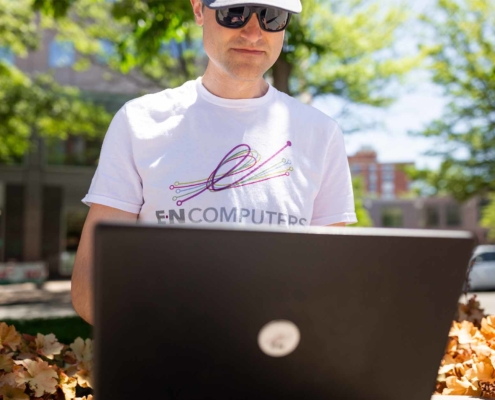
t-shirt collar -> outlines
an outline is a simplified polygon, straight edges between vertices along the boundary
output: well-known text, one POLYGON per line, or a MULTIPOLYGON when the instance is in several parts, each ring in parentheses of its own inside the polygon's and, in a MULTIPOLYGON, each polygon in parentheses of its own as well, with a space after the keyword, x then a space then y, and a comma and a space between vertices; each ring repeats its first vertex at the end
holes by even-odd
POLYGON ((231 108, 239 108, 258 107, 266 104, 271 101, 274 95, 275 89, 270 83, 267 93, 263 96, 258 98, 242 99, 228 99, 219 97, 215 95, 208 91, 202 83, 202 75, 196 79, 196 88, 199 95, 205 100, 213 104, 224 107, 231 108))

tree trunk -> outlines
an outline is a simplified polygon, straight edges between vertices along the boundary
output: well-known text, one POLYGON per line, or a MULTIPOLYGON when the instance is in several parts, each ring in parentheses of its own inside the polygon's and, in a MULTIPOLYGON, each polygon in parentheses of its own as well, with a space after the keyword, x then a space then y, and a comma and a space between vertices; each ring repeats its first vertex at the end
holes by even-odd
POLYGON ((289 80, 291 72, 293 67, 284 57, 280 56, 276 62, 273 67, 273 86, 280 91, 290 95, 289 84, 289 80))

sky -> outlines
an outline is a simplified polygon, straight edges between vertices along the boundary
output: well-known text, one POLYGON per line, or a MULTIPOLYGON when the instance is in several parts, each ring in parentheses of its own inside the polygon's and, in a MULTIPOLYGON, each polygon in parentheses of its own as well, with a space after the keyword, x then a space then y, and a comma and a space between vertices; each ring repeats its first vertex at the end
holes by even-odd
MULTIPOLYGON (((428 122, 441 117, 446 101, 434 87, 426 83, 418 87, 415 92, 400 97, 398 101, 388 109, 380 110, 363 109, 363 113, 368 114, 371 119, 383 122, 384 127, 347 134, 341 123, 343 129, 347 153, 353 155, 364 146, 369 146, 375 149, 378 155, 379 162, 415 162, 417 167, 435 169, 439 167, 440 158, 423 155, 426 151, 432 148, 436 143, 434 139, 410 135, 408 131, 418 131, 425 127, 428 122)), ((339 113, 341 106, 336 100, 327 98, 314 101, 313 106, 332 116, 339 113)))
MULTIPOLYGON (((438 157, 425 156, 424 152, 436 145, 434 139, 409 135, 407 131, 416 130, 421 130, 428 122, 441 117, 447 100, 442 96, 440 88, 430 83, 427 74, 419 72, 411 76, 414 82, 414 87, 405 94, 401 95, 396 103, 387 110, 363 108, 362 113, 368 115, 371 119, 383 122, 384 128, 360 131, 356 133, 346 134, 343 126, 346 148, 348 155, 352 155, 363 146, 372 146, 377 152, 379 162, 415 162, 417 167, 422 168, 437 169, 441 161, 438 157)), ((312 105, 331 116, 337 116, 343 104, 330 96, 316 99, 312 105)), ((415 11, 424 11, 434 3, 430 0, 415 0, 411 5, 415 11)), ((410 35, 398 43, 401 48, 414 47, 414 35, 410 35)), ((391 4, 398 0, 382 0, 384 4, 391 4)))

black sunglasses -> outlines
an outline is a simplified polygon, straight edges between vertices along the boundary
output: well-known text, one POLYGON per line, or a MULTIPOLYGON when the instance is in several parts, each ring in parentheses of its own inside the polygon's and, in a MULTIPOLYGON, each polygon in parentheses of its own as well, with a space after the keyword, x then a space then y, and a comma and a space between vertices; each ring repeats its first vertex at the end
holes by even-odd
POLYGON ((228 7, 216 9, 216 19, 218 24, 227 28, 236 29, 244 27, 249 21, 252 15, 256 12, 261 29, 268 32, 279 32, 284 30, 288 25, 291 18, 291 13, 287 11, 274 7, 252 6, 238 6, 236 7, 228 7))

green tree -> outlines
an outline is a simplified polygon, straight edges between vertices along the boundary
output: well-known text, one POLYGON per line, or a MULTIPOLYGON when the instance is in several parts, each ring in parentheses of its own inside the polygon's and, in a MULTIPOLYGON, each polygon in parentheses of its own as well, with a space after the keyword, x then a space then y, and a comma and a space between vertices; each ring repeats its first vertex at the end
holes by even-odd
POLYGON ((435 12, 428 16, 422 16, 422 20, 432 33, 427 43, 433 48, 429 65, 435 83, 443 87, 445 95, 449 100, 444 115, 427 126, 425 130, 416 134, 437 139, 437 145, 429 154, 442 157, 442 162, 438 171, 418 170, 410 172, 413 178, 438 193, 450 194, 460 201, 464 201, 474 196, 486 197, 491 201, 483 212, 482 225, 489 229, 491 239, 495 241, 495 2, 491 0, 438 0, 435 12))
MULTIPOLYGON (((107 127, 111 117, 103 108, 83 99, 78 89, 60 86, 48 75, 28 76, 4 60, 0 60, 0 161, 4 163, 19 162, 31 146, 31 136, 36 135, 43 137, 55 137, 66 138, 68 134, 93 136, 101 135, 107 127)), ((18 56, 25 56, 28 52, 38 48, 40 39, 34 14, 30 8, 31 2, 27 0, 0 0, 0 49, 11 51, 18 56)))
POLYGON ((137 83, 143 92, 177 86, 190 79, 197 77, 205 68, 204 58, 200 53, 201 30, 196 25, 191 23, 192 13, 188 2, 173 0, 167 3, 160 0, 137 1, 131 0, 122 0, 114 3, 103 0, 83 0, 67 1, 37 0, 34 4, 35 9, 41 11, 41 28, 57 30, 57 39, 71 41, 80 57, 74 68, 79 71, 85 70, 96 63, 110 74, 125 74, 126 78, 137 83), (106 49, 102 47, 102 41, 107 43, 106 49))
MULTIPOLYGON (((323 95, 332 94, 350 103, 367 105, 375 107, 386 107, 396 99, 397 93, 390 90, 390 84, 403 83, 408 73, 420 65, 427 53, 427 49, 409 56, 397 56, 390 51, 401 28, 411 16, 404 4, 386 9, 381 1, 355 0, 343 3, 335 0, 305 0, 303 12, 293 18, 286 35, 286 42, 283 52, 270 72, 275 88, 295 96, 303 95, 309 99, 323 95)), ((65 31, 76 43, 77 50, 83 53, 91 47, 87 45, 91 38, 104 34, 115 43, 117 51, 111 67, 126 74, 138 68, 151 84, 161 87, 170 87, 199 75, 205 66, 205 58, 197 59, 197 44, 201 37, 201 28, 197 27, 194 21, 190 3, 184 0, 121 0, 112 4, 105 4, 104 0, 35 0, 35 8, 50 16, 57 17, 57 26, 65 31), (171 41, 178 44, 178 57, 173 57, 160 51, 163 44, 171 41), (115 21, 109 21, 108 15, 104 16, 104 7, 110 7, 115 21), (91 15, 75 19, 74 15, 91 15)), ((354 130, 358 130, 363 126, 359 125, 354 130)))
POLYGON ((476 195, 482 196, 495 191, 495 2, 491 0, 438 0, 434 14, 422 16, 422 20, 431 33, 425 41, 432 50, 428 66, 434 82, 442 87, 449 101, 443 116, 429 124, 426 129, 415 134, 437 139, 437 144, 429 154, 442 157, 442 162, 438 171, 418 170, 412 173, 413 178, 423 182, 438 192, 450 194, 462 201, 476 195))
POLYGON ((495 193, 491 193, 488 197, 491 202, 484 208, 482 212, 482 216, 481 225, 489 230, 488 234, 488 238, 495 241, 495 193))
POLYGON ((361 177, 356 177, 352 179, 355 202, 355 209, 358 222, 351 226, 360 227, 369 227, 373 226, 373 222, 367 210, 364 206, 364 186, 363 181, 361 177))

